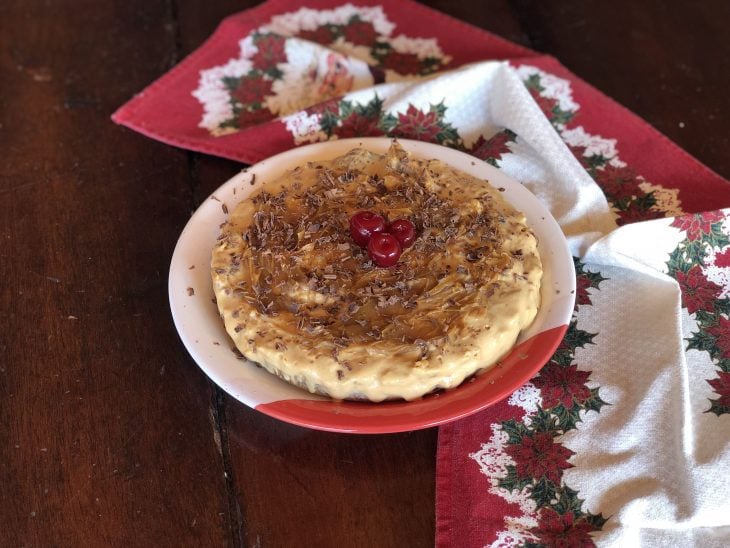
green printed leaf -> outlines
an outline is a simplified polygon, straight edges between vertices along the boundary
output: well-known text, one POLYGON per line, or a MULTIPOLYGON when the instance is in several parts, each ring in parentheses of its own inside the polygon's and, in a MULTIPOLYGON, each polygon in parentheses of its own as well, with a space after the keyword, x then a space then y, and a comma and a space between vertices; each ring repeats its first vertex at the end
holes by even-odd
POLYGON ((579 259, 574 257, 574 266, 576 270, 576 276, 579 277, 588 279, 590 282, 590 287, 598 289, 601 282, 605 281, 609 278, 602 276, 600 272, 593 272, 587 269, 584 263, 582 263, 579 259))
POLYGON ((730 316, 730 300, 726 297, 721 299, 716 300, 714 306, 716 312, 722 314, 726 316, 730 316))
POLYGON ((221 80, 223 84, 229 92, 234 91, 238 86, 240 82, 241 78, 239 77, 224 76, 221 80))
POLYGON ((338 124, 339 119, 337 114, 329 111, 325 111, 322 115, 320 119, 320 125, 322 129, 328 136, 332 136, 338 124))
POLYGON ((711 356, 715 353, 717 353, 716 344, 716 338, 712 335, 704 330, 697 331, 699 332, 692 333, 690 337, 686 339, 688 341, 687 350, 694 349, 696 350, 709 352, 711 356))
POLYGON ((539 406, 535 415, 530 417, 530 430, 536 432, 555 432, 557 421, 558 420, 556 416, 540 407, 539 406))
POLYGON ((556 498, 556 485, 544 476, 537 480, 530 490, 530 496, 536 503, 537 507, 549 506, 556 498))
POLYGON ((552 110, 551 122, 554 124, 566 125, 574 118, 575 114, 574 112, 566 110, 562 110, 559 106, 555 106, 552 110))
MULTIPOLYGON (((593 155, 583 157, 583 161, 588 164, 589 169, 592 170, 603 167, 607 164, 608 160, 607 158, 600 154, 591 154, 593 155)), ((591 176, 595 178, 595 174, 591 172, 591 176)))
POLYGON ((589 344, 593 344, 593 338, 598 334, 589 332, 576 328, 572 329, 569 329, 566 335, 564 342, 565 345, 574 350, 577 348, 582 348, 589 344))
POLYGON ((709 399, 711 405, 707 412, 711 412, 718 416, 730 413, 730 406, 724 405, 720 403, 720 399, 709 399))
POLYGON ((541 79, 539 74, 535 73, 529 76, 524 82, 525 86, 529 89, 533 89, 539 92, 544 91, 544 87, 541 84, 541 79))
POLYGON ((730 244, 730 237, 722 231, 722 223, 716 223, 711 225, 711 229, 710 232, 703 234, 701 240, 713 248, 721 248, 730 244))
POLYGON ((583 514, 587 522, 597 531, 602 529, 604 524, 608 521, 608 518, 604 518, 601 513, 597 514, 593 514, 589 512, 583 514))
POLYGON ((557 419, 556 424, 558 430, 563 433, 576 428, 577 423, 582 421, 580 414, 581 406, 575 403, 570 409, 566 409, 561 403, 552 409, 557 419))
POLYGON ((556 490, 557 498, 557 502, 551 506, 558 514, 565 514, 568 512, 572 512, 577 517, 584 515, 581 509, 583 501, 582 499, 578 498, 578 491, 575 490, 566 485, 562 485, 556 490))
POLYGON ((514 444, 521 443, 523 437, 530 432, 523 422, 518 422, 514 419, 510 419, 501 423, 502 430, 508 435, 509 443, 514 444))
POLYGON ((531 478, 521 478, 517 473, 516 467, 513 465, 507 465, 507 476, 498 480, 498 487, 505 489, 510 492, 517 491, 519 492, 531 484, 531 478))
POLYGON ((730 358, 721 358, 717 361, 717 365, 721 372, 726 372, 726 373, 730 372, 730 358))
POLYGON ((582 407, 586 411, 594 411, 600 413, 601 408, 605 405, 611 405, 600 397, 599 393, 600 387, 596 387, 590 389, 591 396, 584 402, 582 407))

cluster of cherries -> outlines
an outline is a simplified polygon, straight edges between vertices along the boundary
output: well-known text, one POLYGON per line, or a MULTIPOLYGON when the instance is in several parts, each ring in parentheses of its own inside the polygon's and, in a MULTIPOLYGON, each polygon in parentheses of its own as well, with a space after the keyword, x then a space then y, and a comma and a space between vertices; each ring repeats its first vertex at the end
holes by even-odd
POLYGON ((360 211, 351 217, 349 225, 352 238, 360 246, 367 249, 368 255, 374 263, 381 267, 390 267, 397 263, 404 249, 410 246, 416 240, 415 227, 411 221, 404 219, 399 219, 389 223, 380 215, 371 211, 360 211))

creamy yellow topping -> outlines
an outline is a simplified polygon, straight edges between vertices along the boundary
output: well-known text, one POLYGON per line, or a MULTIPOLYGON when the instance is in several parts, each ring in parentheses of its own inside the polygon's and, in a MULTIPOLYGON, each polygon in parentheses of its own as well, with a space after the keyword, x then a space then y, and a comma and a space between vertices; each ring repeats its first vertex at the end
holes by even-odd
POLYGON ((514 210, 491 185, 437 161, 411 158, 396 142, 384 156, 358 148, 335 160, 304 165, 265 185, 233 210, 212 253, 212 276, 217 303, 227 331, 242 354, 283 379, 317 393, 340 399, 364 399, 374 401, 401 398, 412 400, 437 389, 455 387, 472 374, 497 362, 514 344, 519 332, 532 322, 537 312, 542 271, 536 240, 523 215, 514 210), (377 267, 351 239, 348 219, 359 210, 372 210, 391 220, 409 218, 417 228, 417 241, 403 253, 398 264, 389 268, 377 267))

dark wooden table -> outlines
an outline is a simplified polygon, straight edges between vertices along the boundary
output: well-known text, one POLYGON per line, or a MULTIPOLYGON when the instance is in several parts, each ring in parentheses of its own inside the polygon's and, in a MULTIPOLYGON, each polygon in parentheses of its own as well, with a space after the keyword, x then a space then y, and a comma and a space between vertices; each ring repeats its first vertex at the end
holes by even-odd
MULTIPOLYGON (((121 104, 197 47, 225 16, 254 3, 234 0, 78 1, 2 0, 0 7, 0 527, 0 546, 174 545, 309 546, 427 546, 433 544, 436 429, 396 435, 360 436, 316 432, 279 422, 239 404, 211 384, 186 353, 172 325, 167 300, 167 269, 177 236, 200 200, 241 167, 235 163, 168 147, 110 123, 109 115, 121 104)), ((640 115, 722 175, 730 176, 729 131, 730 52, 725 38, 730 6, 726 1, 681 2, 477 1, 467 2, 432 1, 428 4, 514 41, 554 55, 569 68, 640 115)))

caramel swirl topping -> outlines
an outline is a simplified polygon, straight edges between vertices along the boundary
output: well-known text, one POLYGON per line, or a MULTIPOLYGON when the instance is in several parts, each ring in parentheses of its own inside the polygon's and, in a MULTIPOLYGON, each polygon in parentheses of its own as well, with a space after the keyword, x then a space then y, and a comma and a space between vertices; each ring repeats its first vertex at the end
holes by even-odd
MULTIPOLYGON (((330 162, 315 163, 293 170, 237 206, 226 223, 213 254, 212 269, 218 303, 230 334, 248 333, 238 348, 251 359, 261 358, 251 350, 270 346, 282 354, 292 350, 291 340, 313 362, 321 362, 335 381, 342 383, 358 371, 370 371, 373 355, 389 353, 394 363, 413 365, 428 360, 441 362, 455 352, 465 353, 468 339, 490 328, 489 322, 475 323, 494 295, 509 293, 523 286, 538 287, 541 267, 534 239, 521 214, 516 213, 491 186, 445 166, 441 162, 416 160, 395 143, 385 156, 358 149, 330 162), (351 238, 348 228, 350 216, 365 208, 389 219, 409 219, 416 227, 417 238, 392 268, 378 268, 351 238)), ((317 390, 332 394, 321 377, 317 390)))

